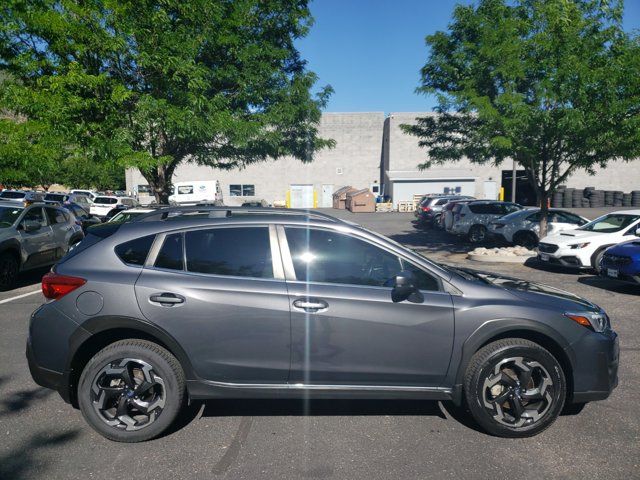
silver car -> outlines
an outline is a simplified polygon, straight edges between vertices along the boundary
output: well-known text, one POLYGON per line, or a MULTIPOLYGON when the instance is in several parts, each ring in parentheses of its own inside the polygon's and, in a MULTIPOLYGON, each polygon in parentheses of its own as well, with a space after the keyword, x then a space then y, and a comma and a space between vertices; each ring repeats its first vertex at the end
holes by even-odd
MULTIPOLYGON (((489 232, 493 235, 501 238, 510 243, 523 246, 530 249, 537 247, 539 239, 541 213, 540 208, 533 208, 514 212, 498 219, 489 224, 489 232)), ((549 234, 574 229, 582 225, 586 224, 589 220, 585 218, 564 210, 550 209, 547 216, 549 234)))
POLYGON ((450 230, 452 234, 468 237, 469 241, 473 243, 480 243, 485 241, 488 237, 488 231, 487 226, 494 220, 508 214, 521 210, 523 207, 515 203, 487 200, 481 200, 468 203, 461 207, 450 230))
POLYGON ((65 255, 71 246, 77 243, 84 238, 81 226, 77 224, 73 214, 62 208, 55 206, 39 204, 24 207, 20 204, 7 203, 0 203, 0 290, 8 289, 13 285, 19 272, 53 264, 65 255))

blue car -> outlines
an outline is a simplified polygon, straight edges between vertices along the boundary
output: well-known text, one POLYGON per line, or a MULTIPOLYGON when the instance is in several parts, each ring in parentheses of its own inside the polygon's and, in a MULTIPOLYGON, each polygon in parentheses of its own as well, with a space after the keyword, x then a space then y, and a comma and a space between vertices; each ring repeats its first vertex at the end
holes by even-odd
POLYGON ((640 284, 640 239, 616 245, 606 250, 601 261, 601 265, 600 274, 609 278, 636 284, 640 284))

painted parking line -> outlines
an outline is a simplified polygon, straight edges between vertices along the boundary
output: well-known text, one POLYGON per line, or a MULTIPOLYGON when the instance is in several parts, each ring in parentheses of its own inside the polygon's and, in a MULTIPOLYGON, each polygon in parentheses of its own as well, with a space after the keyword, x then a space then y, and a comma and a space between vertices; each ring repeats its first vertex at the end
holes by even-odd
POLYGON ((13 297, 6 299, 0 301, 0 304, 8 303, 9 302, 23 298, 37 293, 41 293, 41 288, 37 290, 33 291, 23 294, 13 297))

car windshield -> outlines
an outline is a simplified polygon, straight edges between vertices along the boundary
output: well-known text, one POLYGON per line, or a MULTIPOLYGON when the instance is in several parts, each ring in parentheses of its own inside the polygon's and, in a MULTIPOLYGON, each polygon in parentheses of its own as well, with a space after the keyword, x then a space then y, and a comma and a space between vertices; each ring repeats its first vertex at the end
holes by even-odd
POLYGON ((122 223, 127 222, 134 218, 148 213, 149 212, 138 212, 124 211, 115 215, 108 223, 122 223))
POLYGON ((613 233, 618 232, 628 227, 640 219, 640 215, 618 214, 607 214, 596 219, 578 228, 577 230, 589 231, 603 233, 613 233))
POLYGON ((27 193, 21 192, 17 192, 5 191, 1 193, 0 194, 0 198, 17 199, 21 199, 25 197, 27 193))
POLYGON ((499 219, 501 222, 507 223, 513 221, 526 214, 527 213, 534 213, 537 211, 535 210, 528 210, 524 211, 518 210, 516 211, 508 214, 504 216, 499 219))
POLYGON ((103 204, 107 205, 112 204, 116 204, 118 200, 116 198, 106 197, 98 197, 94 200, 94 204, 103 204))
POLYGON ((16 220, 19 216, 23 209, 22 208, 6 207, 2 206, 4 207, 0 207, 0 228, 7 228, 11 226, 16 220))

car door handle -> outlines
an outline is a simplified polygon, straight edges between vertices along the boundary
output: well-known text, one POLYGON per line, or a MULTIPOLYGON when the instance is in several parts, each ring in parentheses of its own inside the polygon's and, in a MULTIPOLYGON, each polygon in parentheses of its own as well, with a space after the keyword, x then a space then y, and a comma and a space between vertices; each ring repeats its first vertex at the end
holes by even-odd
POLYGON ((163 306, 171 306, 184 303, 185 302, 185 298, 179 295, 171 293, 163 293, 161 294, 155 294, 150 296, 149 300, 154 303, 158 303, 163 306))
POLYGON ((302 299, 298 299, 293 302, 293 306, 306 312, 310 313, 314 313, 328 308, 328 303, 323 300, 312 298, 304 298, 302 299))

